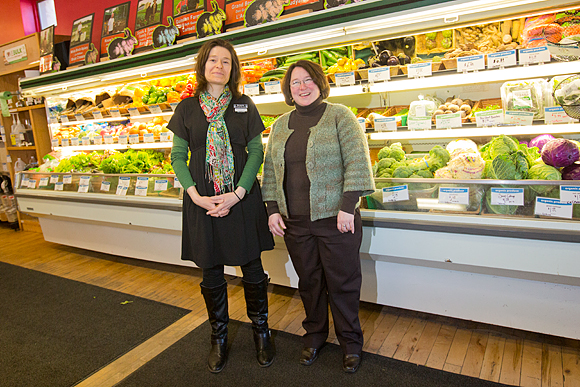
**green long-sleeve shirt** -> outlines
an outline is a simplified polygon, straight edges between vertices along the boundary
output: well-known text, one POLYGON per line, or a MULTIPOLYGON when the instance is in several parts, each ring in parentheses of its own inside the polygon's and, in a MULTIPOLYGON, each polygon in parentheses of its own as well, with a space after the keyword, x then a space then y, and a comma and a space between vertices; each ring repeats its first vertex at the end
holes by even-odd
MULTIPOLYGON (((173 139, 173 144, 171 154, 171 164, 178 179, 185 190, 192 186, 196 185, 191 176, 187 162, 188 158, 189 145, 187 141, 174 134, 173 139)), ((237 186, 242 186, 248 193, 254 182, 260 167, 263 161, 264 154, 262 142, 260 134, 247 143, 248 158, 237 186)))

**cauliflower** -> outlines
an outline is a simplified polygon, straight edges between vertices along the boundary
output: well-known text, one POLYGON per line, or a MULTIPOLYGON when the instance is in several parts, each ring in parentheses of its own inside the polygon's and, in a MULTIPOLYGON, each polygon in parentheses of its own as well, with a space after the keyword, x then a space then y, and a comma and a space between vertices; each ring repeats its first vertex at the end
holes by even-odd
POLYGON ((451 142, 447 144, 446 148, 449 153, 451 158, 455 157, 462 153, 479 153, 478 148, 476 143, 469 139, 458 139, 451 142))

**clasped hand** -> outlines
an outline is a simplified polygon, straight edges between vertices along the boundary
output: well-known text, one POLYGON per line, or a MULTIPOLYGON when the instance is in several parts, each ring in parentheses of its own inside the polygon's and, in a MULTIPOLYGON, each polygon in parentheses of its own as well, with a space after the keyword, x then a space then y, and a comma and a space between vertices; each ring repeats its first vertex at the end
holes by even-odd
POLYGON ((197 190, 188 190, 188 193, 195 204, 207 210, 206 215, 209 215, 213 217, 224 217, 229 214, 230 209, 241 200, 237 197, 240 196, 242 199, 246 192, 237 195, 232 192, 222 194, 210 197, 211 196, 200 196, 197 192, 197 190))

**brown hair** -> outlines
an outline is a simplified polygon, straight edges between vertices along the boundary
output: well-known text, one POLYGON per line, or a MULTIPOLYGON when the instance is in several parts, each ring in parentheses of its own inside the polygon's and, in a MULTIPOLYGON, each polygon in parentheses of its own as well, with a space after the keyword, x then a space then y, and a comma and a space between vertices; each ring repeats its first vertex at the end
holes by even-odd
POLYGON ((229 42, 218 38, 206 42, 201 47, 196 58, 195 68, 197 84, 193 95, 198 98, 201 92, 207 90, 208 84, 205 74, 206 63, 209 57, 210 51, 215 47, 222 47, 227 49, 230 53, 232 61, 231 71, 229 80, 227 84, 235 99, 241 97, 241 76, 240 63, 234 48, 229 42))
POLYGON ((306 60, 300 60, 290 65, 284 76, 282 83, 282 91, 284 95, 286 104, 293 107, 295 103, 292 97, 290 85, 292 73, 296 67, 300 67, 307 71, 319 89, 322 99, 326 99, 329 95, 330 91, 330 85, 320 65, 316 63, 306 60))

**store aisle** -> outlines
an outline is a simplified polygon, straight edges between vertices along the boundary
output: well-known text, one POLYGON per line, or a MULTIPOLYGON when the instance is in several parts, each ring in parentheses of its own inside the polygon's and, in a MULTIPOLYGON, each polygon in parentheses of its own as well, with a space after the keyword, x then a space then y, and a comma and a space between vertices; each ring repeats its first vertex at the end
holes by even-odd
MULTIPOLYGON (((365 338, 365 351, 438 369, 517 386, 549 386, 580 387, 580 342, 462 321, 377 305, 362 303, 360 316, 365 338)), ((46 242, 39 233, 16 232, 0 223, 0 261, 134 295, 188 309, 192 312, 81 383, 82 386, 112 386, 186 334, 204 322, 207 318, 199 287, 201 280, 200 271, 192 268, 171 266, 103 254, 46 242)), ((296 334, 301 334, 302 307, 295 289, 270 285, 270 320, 272 328, 296 334)), ((240 278, 230 277, 229 282, 231 318, 247 322, 240 278)), ((329 341, 335 341, 336 337, 330 336, 329 341)))

